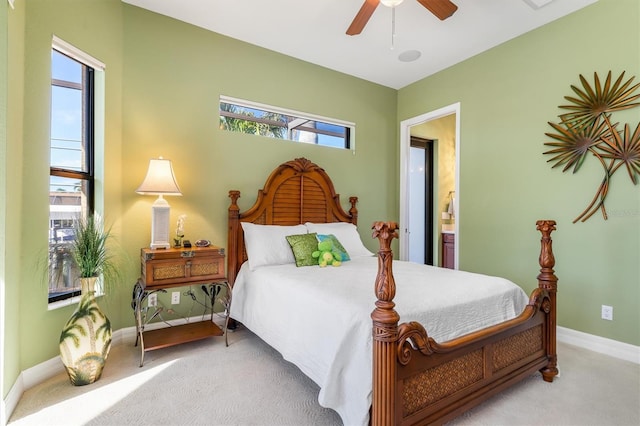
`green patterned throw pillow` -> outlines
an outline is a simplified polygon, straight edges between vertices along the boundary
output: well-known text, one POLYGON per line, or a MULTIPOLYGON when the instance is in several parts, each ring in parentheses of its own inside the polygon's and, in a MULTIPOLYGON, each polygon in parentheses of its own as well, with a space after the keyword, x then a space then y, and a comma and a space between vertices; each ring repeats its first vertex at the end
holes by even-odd
POLYGON ((306 234, 302 234, 286 236, 287 241, 291 247, 297 267, 306 266, 311 266, 318 265, 318 259, 313 257, 312 254, 317 248, 318 241, 316 233, 310 233, 306 234))

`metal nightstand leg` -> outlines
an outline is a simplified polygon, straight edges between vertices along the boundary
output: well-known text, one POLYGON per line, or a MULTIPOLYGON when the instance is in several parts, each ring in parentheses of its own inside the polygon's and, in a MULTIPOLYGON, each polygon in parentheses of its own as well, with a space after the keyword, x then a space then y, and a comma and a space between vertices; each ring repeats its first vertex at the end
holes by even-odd
POLYGON ((228 341, 228 326, 230 318, 230 311, 232 296, 232 288, 227 280, 213 283, 213 285, 227 288, 226 289, 226 293, 224 297, 217 297, 218 292, 216 292, 215 299, 212 304, 212 311, 216 301, 220 301, 225 309, 224 316, 225 314, 225 320, 224 324, 223 331, 225 338, 225 343, 227 347, 229 346, 228 341))

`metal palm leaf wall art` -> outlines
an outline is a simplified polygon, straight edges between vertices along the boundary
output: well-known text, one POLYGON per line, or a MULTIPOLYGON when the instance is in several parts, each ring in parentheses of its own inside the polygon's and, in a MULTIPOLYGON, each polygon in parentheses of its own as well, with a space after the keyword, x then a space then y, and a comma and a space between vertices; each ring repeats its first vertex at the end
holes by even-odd
POLYGON ((624 72, 613 82, 610 70, 603 85, 595 72, 593 88, 584 76, 579 75, 582 87, 570 86, 577 97, 564 96, 571 104, 558 106, 567 112, 559 115, 560 123, 547 123, 557 132, 544 134, 555 141, 544 143, 551 149, 543 153, 554 156, 546 162, 553 163, 552 169, 563 165, 563 172, 572 169, 575 174, 589 156, 595 157, 604 168, 604 177, 589 205, 585 209, 573 222, 585 221, 600 209, 605 220, 607 220, 605 201, 613 174, 624 166, 633 184, 637 185, 640 174, 640 121, 632 133, 628 123, 621 129, 618 123, 612 121, 613 113, 639 106, 640 94, 635 93, 640 83, 633 85, 634 76, 624 82, 624 72))

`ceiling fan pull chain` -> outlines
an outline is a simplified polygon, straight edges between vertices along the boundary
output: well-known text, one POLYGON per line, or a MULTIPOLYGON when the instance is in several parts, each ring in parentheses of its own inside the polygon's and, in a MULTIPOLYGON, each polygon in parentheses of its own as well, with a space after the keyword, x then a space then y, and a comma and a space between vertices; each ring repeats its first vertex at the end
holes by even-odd
POLYGON ((391 6, 392 12, 392 16, 391 35, 391 50, 393 50, 395 46, 395 11, 396 7, 394 5, 392 8, 391 6))

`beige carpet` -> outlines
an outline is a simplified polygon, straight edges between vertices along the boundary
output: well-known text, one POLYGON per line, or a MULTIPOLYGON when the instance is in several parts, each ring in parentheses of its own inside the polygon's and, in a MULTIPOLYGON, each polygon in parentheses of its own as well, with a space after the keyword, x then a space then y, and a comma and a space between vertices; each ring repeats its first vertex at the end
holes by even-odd
MULTIPOLYGON (((144 368, 138 368, 140 352, 132 343, 113 347, 101 381, 80 388, 70 385, 64 372, 25 392, 10 419, 9 425, 263 425, 341 425, 340 419, 334 411, 320 407, 317 402, 318 387, 295 367, 284 361, 281 356, 248 331, 242 329, 230 334, 230 347, 225 347, 223 338, 216 338, 146 353, 144 368)), ((640 366, 568 345, 559 344, 561 375, 552 385, 547 383, 535 375, 453 421, 449 425, 640 425, 640 366)))

